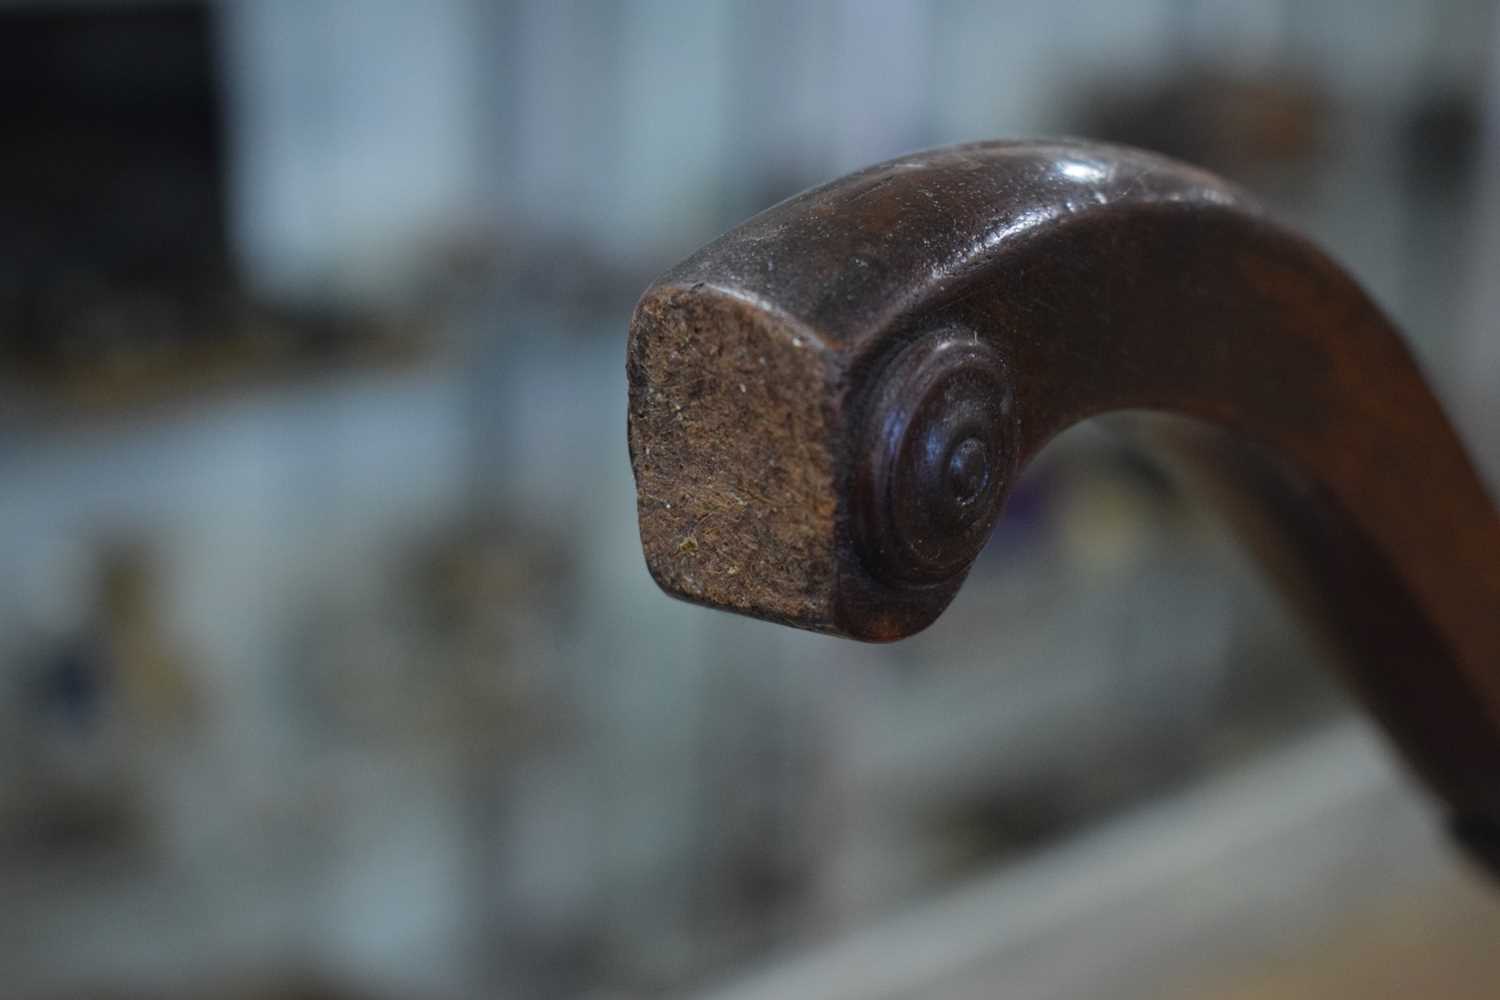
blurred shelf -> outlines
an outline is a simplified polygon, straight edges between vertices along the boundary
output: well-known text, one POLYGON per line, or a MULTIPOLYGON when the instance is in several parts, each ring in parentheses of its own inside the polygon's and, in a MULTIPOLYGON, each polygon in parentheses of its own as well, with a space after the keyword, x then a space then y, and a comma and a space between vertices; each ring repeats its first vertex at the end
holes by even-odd
POLYGON ((431 363, 441 352, 438 337, 418 331, 332 323, 316 334, 280 328, 198 344, 179 344, 121 352, 115 357, 102 356, 42 367, 20 363, 12 358, 0 363, 0 436, 14 439, 31 431, 71 427, 113 426, 201 404, 242 397, 284 386, 304 385, 366 374, 405 370, 431 363))

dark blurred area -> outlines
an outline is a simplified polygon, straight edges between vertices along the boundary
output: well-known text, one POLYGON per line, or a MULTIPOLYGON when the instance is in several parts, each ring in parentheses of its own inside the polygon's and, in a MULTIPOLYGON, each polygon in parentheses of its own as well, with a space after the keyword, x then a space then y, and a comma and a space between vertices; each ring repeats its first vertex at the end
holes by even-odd
POLYGON ((767 0, 224 0, 219 3, 29 0, 0 7, 0 560, 0 996, 21 998, 758 997, 1491 997, 1500 978, 1500 907, 1449 848, 1426 805, 1245 556, 1124 436, 1085 426, 1056 443, 1020 490, 963 595, 928 633, 891 647, 860 646, 677 605, 655 590, 639 552, 625 438, 624 334, 634 299, 654 274, 744 217, 810 184, 917 147, 973 139, 1066 133, 1150 147, 1226 174, 1340 257, 1402 325, 1493 485, 1500 481, 1500 23, 1489 0, 1366 2, 767 0))

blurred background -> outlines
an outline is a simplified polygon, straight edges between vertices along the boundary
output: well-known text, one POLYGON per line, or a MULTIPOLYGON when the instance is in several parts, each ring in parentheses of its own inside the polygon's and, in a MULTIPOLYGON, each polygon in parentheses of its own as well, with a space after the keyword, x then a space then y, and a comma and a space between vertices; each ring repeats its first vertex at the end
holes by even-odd
POLYGON ((1139 455, 1094 428, 1072 431, 1044 456, 952 610, 923 636, 887 648, 845 643, 675 604, 655 590, 640 556, 625 441, 624 335, 633 301, 654 274, 743 217, 816 182, 917 147, 972 139, 1067 133, 1139 144, 1203 164, 1242 183, 1344 261, 1401 323, 1491 479, 1500 483, 1500 23, 1488 0, 1008 0, 576 0, 226 0, 219 2, 2 2, 0 8, 0 744, 0 995, 7 997, 882 997, 1494 997, 1500 907, 1242 554, 1139 455))

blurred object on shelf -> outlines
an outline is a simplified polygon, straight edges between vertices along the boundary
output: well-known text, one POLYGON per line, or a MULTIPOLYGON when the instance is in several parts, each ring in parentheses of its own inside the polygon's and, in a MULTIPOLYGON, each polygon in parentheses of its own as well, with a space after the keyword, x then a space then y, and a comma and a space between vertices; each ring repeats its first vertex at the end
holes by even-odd
POLYGON ((101 553, 98 613, 123 705, 134 730, 152 741, 169 742, 198 720, 199 711, 191 671, 178 642, 169 633, 161 604, 159 569, 153 565, 150 549, 142 542, 108 544, 101 553))
POLYGON ((376 588, 354 589, 315 600, 304 609, 301 652, 288 672, 287 682, 297 685, 297 701, 312 713, 306 723, 324 739, 341 738, 392 748, 450 743, 460 752, 473 745, 489 768, 538 745, 570 743, 562 685, 567 681, 559 643, 576 611, 571 564, 578 554, 542 527, 475 510, 406 542, 392 574, 375 578, 376 588))
POLYGON ((21 856, 126 842, 140 832, 139 762, 130 752, 127 724, 120 716, 117 669, 108 645, 98 636, 85 633, 38 639, 26 651, 12 650, 18 672, 4 710, 5 785, 0 797, 0 841, 21 856))
POLYGON ((227 153, 213 10, 206 3, 23 5, 0 8, 0 125, 9 151, 0 166, 0 380, 9 399, 0 416, 9 417, 31 405, 45 416, 61 406, 106 411, 301 372, 403 360, 430 350, 431 322, 258 300, 244 288, 232 263, 226 209, 233 166, 227 153))
POLYGON ((73 586, 81 590, 78 607, 59 620, 11 606, 27 638, 11 652, 21 669, 3 711, 11 767, 0 802, 0 839, 24 843, 28 850, 55 851, 141 846, 154 803, 149 800, 150 785, 163 779, 162 765, 191 745, 195 728, 203 724, 194 665, 168 623, 151 546, 142 539, 116 540, 97 546, 73 586))
POLYGON ((1402 137, 1402 165, 1411 186, 1425 192, 1436 192, 1457 200, 1465 200, 1472 196, 1472 184, 1481 153, 1482 103, 1474 89, 1450 86, 1441 86, 1419 96, 1407 112, 1402 137))
MULTIPOLYGON (((5 263, 5 289, 12 294, 124 279, 179 290, 229 281, 224 212, 225 157, 209 11, 205 5, 175 4, 133 5, 7 4, 0 14, 0 124, 7 138, 7 155, 0 167, 0 257, 5 263)), ((34 349, 46 346, 46 326, 18 331, 7 321, 6 335, 34 349)))
POLYGON ((1181 67, 1148 83, 1123 86, 1118 79, 1103 81, 1084 93, 1078 102, 1077 133, 1157 151, 1248 184, 1264 183, 1292 170, 1305 176, 1330 143, 1334 114, 1329 93, 1311 76, 1279 67, 1273 72, 1232 74, 1208 65, 1181 67))

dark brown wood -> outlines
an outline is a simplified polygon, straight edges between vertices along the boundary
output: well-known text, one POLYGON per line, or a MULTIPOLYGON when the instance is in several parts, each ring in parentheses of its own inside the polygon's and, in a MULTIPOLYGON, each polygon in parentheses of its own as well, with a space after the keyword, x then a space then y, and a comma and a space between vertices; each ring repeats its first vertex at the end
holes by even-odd
POLYGON ((930 624, 950 601, 988 535, 1019 472, 1058 432, 1087 417, 1129 409, 1173 416, 1156 436, 1166 453, 1187 460, 1264 553, 1297 602, 1328 630, 1355 686, 1420 773, 1453 809, 1470 843, 1500 828, 1500 519, 1457 437, 1393 326, 1356 284, 1318 249, 1268 219, 1245 194, 1196 169, 1133 150, 1080 143, 988 143, 935 150, 874 166, 778 204, 700 250, 648 288, 633 317, 628 361, 630 441, 643 546, 653 576, 671 594, 707 605, 864 640, 896 640, 930 624))

